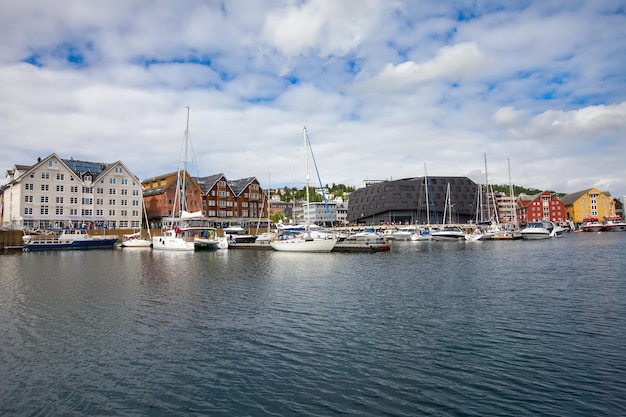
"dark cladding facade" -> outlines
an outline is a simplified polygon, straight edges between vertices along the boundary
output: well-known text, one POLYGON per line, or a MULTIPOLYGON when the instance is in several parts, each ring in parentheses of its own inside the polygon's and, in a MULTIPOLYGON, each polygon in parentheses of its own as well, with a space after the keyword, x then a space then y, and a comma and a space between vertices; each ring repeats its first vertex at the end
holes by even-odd
POLYGON ((426 194, 424 177, 409 178, 372 184, 356 190, 350 194, 348 208, 348 221, 354 224, 377 225, 385 223, 407 224, 426 224, 429 215, 431 224, 438 224, 448 223, 443 218, 448 183, 450 186, 450 202, 452 206, 452 222, 457 224, 469 222, 475 215, 478 191, 479 186, 467 177, 429 177, 428 176, 428 214, 426 207, 426 194))

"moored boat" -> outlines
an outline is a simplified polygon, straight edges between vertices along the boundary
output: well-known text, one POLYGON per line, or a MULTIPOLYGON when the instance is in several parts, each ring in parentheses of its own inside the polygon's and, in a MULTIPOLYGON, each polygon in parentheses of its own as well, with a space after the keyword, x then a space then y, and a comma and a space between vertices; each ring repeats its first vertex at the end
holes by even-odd
POLYGON ((140 232, 134 232, 136 233, 122 235, 121 247, 136 248, 143 247, 141 248, 152 247, 152 240, 143 239, 140 232))
POLYGON ((539 220, 528 223, 525 228, 520 231, 523 239, 529 240, 533 240, 546 239, 560 236, 563 232, 564 229, 557 227, 553 221, 543 219, 545 220, 539 220))
MULTIPOLYGON (((337 243, 337 235, 330 233, 325 233, 321 234, 312 232, 311 223, 306 209, 304 230, 299 234, 288 236, 283 235, 278 239, 270 241, 271 248, 277 251, 292 252, 331 252, 337 243)), ((310 144, 308 138, 306 126, 303 128, 304 144, 305 172, 306 186, 305 184, 306 204, 307 209, 310 203, 309 198, 309 192, 308 151, 310 144)))
POLYGON ((605 224, 604 222, 605 229, 603 230, 611 232, 618 231, 626 231, 626 222, 624 222, 620 216, 608 216, 606 217, 605 218, 605 224))
POLYGON ((70 250, 93 249, 112 249, 117 241, 117 236, 96 235, 92 236, 84 229, 61 229, 57 230, 51 230, 46 233, 35 235, 23 235, 23 250, 28 251, 55 250, 70 250))
POLYGON ((583 219, 583 222, 581 226, 581 230, 585 232, 597 232, 604 231, 605 227, 605 225, 599 221, 597 217, 588 217, 583 219))

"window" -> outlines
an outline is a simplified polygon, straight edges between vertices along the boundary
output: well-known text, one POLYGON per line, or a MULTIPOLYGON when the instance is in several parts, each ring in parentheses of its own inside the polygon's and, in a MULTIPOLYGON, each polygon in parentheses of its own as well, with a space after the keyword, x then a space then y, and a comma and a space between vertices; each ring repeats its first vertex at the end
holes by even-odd
POLYGON ((63 215, 64 213, 64 208, 61 206, 56 206, 55 209, 55 214, 58 215, 63 215))
POLYGON ((93 211, 90 209, 82 209, 81 212, 82 216, 92 216, 93 211))
POLYGON ((27 190, 32 190, 30 191, 34 190, 34 184, 30 183, 26 183, 24 189, 27 190))
POLYGON ((71 192, 74 193, 78 193, 78 186, 71 186, 70 189, 71 192))
POLYGON ((41 196, 40 198, 40 202, 43 203, 48 203, 49 199, 49 197, 47 196, 41 196))
POLYGON ((128 204, 127 205, 127 200, 121 200, 121 205, 123 206, 127 206, 128 204))
POLYGON ((82 187, 82 190, 83 194, 92 194, 93 192, 93 188, 91 187, 82 187))
POLYGON ((109 201, 109 205, 116 205, 116 200, 114 199, 110 199, 109 201))
POLYGON ((64 198, 61 196, 57 196, 56 199, 56 203, 59 204, 63 204, 64 200, 63 202, 64 198))
POLYGON ((58 161, 54 159, 52 159, 48 161, 48 165, 50 168, 54 168, 58 167, 58 161))
POLYGON ((64 180, 64 174, 62 173, 57 173, 56 175, 56 179, 59 180, 64 180))
POLYGON ((118 166, 119 167, 115 167, 115 173, 119 174, 123 173, 123 169, 122 168, 118 166))
POLYGON ((110 189, 109 190, 109 194, 111 195, 115 195, 116 193, 116 189, 112 188, 110 189))
POLYGON ((23 200, 27 203, 32 203, 33 201, 33 196, 31 195, 25 195, 25 200, 23 200))
POLYGON ((24 214, 27 215, 31 215, 33 214, 33 210, 32 207, 26 207, 24 210, 24 214))
POLYGON ((116 178, 109 178, 109 184, 116 184, 116 178))
POLYGON ((70 209, 70 215, 74 215, 74 216, 78 215, 78 210, 74 208, 70 209))
POLYGON ((48 213, 48 206, 41 206, 40 209, 40 214, 43 215, 47 215, 48 213))
POLYGON ((64 186, 62 185, 56 185, 56 191, 59 192, 63 192, 64 190, 64 186))
POLYGON ((96 216, 103 216, 104 214, 103 210, 101 209, 97 209, 96 212, 96 216))
POLYGON ((122 189, 121 191, 121 195, 128 195, 128 190, 126 189, 122 189))
POLYGON ((109 210, 109 216, 115 216, 115 210, 109 210))
POLYGON ((93 201, 92 203, 92 198, 90 198, 84 197, 82 200, 82 204, 85 205, 92 205, 93 201))
POLYGON ((128 215, 128 214, 127 210, 121 210, 121 216, 127 217, 128 215))
POLYGON ((121 184, 124 185, 128 185, 128 179, 124 178, 121 179, 121 184))
POLYGON ((70 203, 73 204, 78 204, 78 198, 76 197, 70 197, 70 203))
POLYGON ((96 188, 96 193, 98 194, 102 194, 104 193, 104 189, 102 188, 96 188))
POLYGON ((96 205, 102 205, 104 204, 104 200, 100 198, 98 199, 96 199, 96 205))
POLYGON ((41 191, 49 191, 49 185, 47 184, 41 184, 41 191))
POLYGON ((41 174, 41 178, 44 179, 49 179, 49 173, 47 172, 42 172, 41 174))

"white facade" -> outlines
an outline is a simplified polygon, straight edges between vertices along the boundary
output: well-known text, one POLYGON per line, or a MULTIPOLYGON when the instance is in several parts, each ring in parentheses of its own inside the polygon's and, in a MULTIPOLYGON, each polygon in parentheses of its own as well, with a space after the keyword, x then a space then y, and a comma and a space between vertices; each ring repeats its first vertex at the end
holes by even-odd
POLYGON ((14 229, 26 227, 32 228, 66 227, 71 225, 75 227, 108 228, 136 228, 141 225, 142 215, 142 183, 119 161, 111 164, 93 163, 70 160, 64 160, 53 154, 31 166, 17 166, 8 172, 4 192, 4 205, 3 226, 14 229))
POLYGON ((312 202, 308 205, 305 203, 295 209, 294 214, 296 221, 304 223, 308 217, 309 222, 320 225, 327 224, 327 225, 331 223, 331 218, 333 223, 337 223, 337 204, 329 202, 327 211, 326 203, 322 202, 312 202))

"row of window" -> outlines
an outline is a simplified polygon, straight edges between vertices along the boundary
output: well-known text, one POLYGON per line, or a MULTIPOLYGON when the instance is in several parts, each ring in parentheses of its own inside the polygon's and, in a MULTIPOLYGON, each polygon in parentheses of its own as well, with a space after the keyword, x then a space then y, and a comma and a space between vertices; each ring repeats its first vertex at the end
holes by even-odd
MULTIPOLYGON (((93 192, 92 187, 82 187, 82 194, 92 194, 93 192)), ((79 186, 70 186, 70 193, 79 193, 79 186)), ((30 191, 34 190, 33 184, 27 183, 24 188, 26 191, 30 191)), ((41 184, 41 191, 49 191, 50 189, 49 184, 41 184)), ((64 192, 65 189, 63 185, 56 185, 56 192, 64 192)), ((104 188, 96 188, 96 194, 104 194, 104 188)), ((115 188, 111 188, 108 190, 110 195, 115 195, 117 191, 115 188)), ((121 189, 120 192, 121 195, 128 195, 128 189, 121 189)), ((137 196, 139 195, 139 190, 135 189, 132 191, 132 195, 137 196)))
MULTIPOLYGON (((50 172, 42 171, 40 177, 41 179, 48 180, 50 179, 50 172)), ((65 181, 65 173, 56 173, 56 181, 65 181)), ((128 185, 130 181, 126 178, 120 178, 120 185, 128 185)), ((109 179, 109 184, 117 184, 117 178, 111 177, 109 179)), ((89 176, 85 176, 83 180, 89 182, 93 179, 89 176)), ((116 167, 116 173, 122 173, 121 168, 119 168, 120 172, 117 172, 118 168, 116 167)), ((70 181, 74 181, 74 177, 70 177, 70 181)), ((137 185, 133 180, 132 185, 137 185)), ((34 178, 34 174, 31 174, 31 178, 34 178)), ((104 183, 104 179, 100 182, 104 183)))
MULTIPOLYGON (((83 197, 82 202, 83 205, 93 205, 93 198, 83 197)), ((33 203, 34 197, 31 195, 25 195, 24 202, 27 203, 33 203)), ((65 200, 63 196, 56 196, 55 199, 56 204, 63 204, 65 200)), ((40 203, 49 203, 49 196, 40 196, 40 203)), ((78 204, 78 197, 69 197, 70 204, 78 204)), ((112 199, 108 199, 108 205, 116 205, 118 200, 112 199)), ((120 205, 124 206, 128 205, 128 200, 122 199, 124 200, 119 200, 120 205)), ((95 199, 97 205, 104 205, 104 199, 95 199)), ((140 206, 140 201, 138 200, 132 200, 132 206, 140 206)))
MULTIPOLYGON (((49 206, 41 206, 39 209, 39 214, 44 215, 48 215, 50 211, 49 206)), ((55 206, 55 215, 65 215, 65 208, 62 206, 55 206)), ((93 209, 81 209, 81 216, 89 216, 93 215, 93 209)), ((33 207, 24 207, 24 215, 33 215, 33 207)), ((68 210, 68 214, 72 216, 78 215, 78 209, 73 208, 68 210)), ((95 212, 97 216, 103 216, 105 211, 101 209, 97 209, 95 212)), ((128 216, 128 210, 120 210, 120 216, 124 217, 128 216)), ((133 217, 137 217, 140 215, 138 210, 133 210, 131 216, 133 217)), ((116 210, 109 210, 108 213, 109 216, 116 216, 116 210)))

